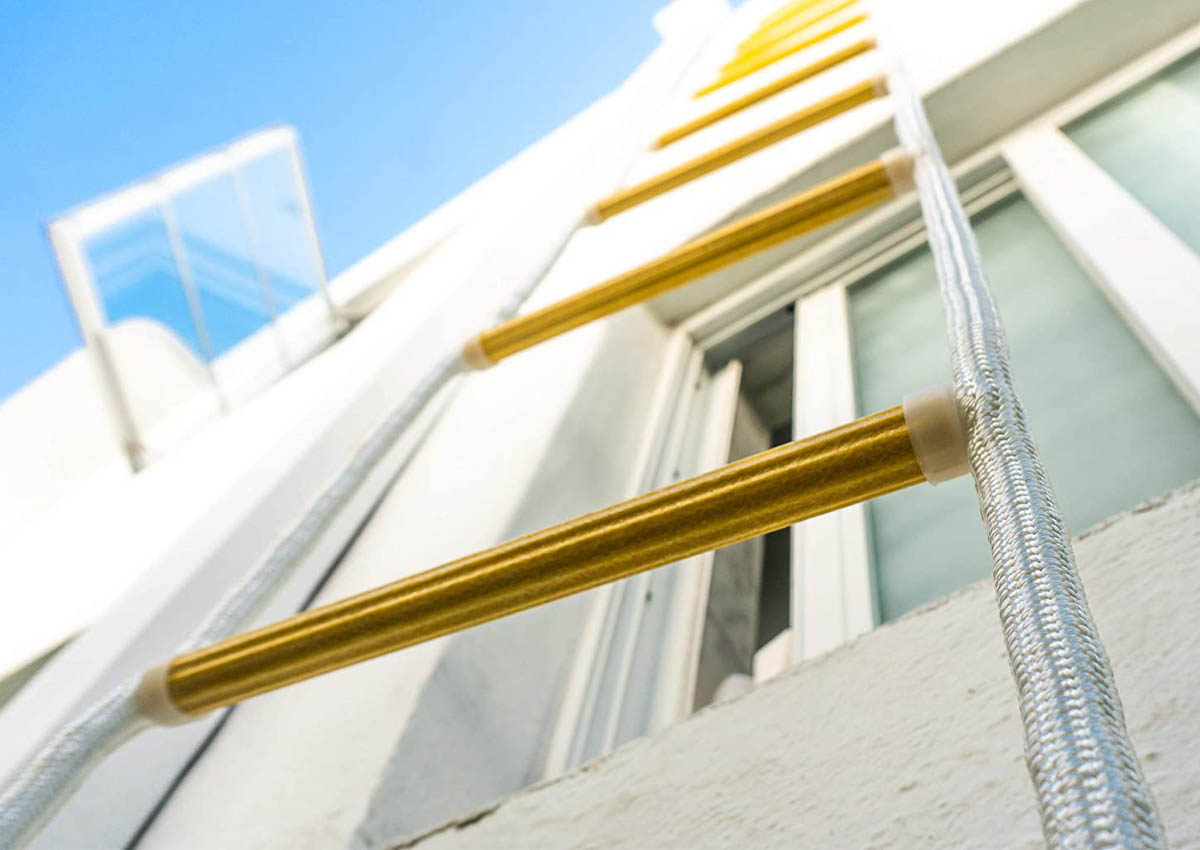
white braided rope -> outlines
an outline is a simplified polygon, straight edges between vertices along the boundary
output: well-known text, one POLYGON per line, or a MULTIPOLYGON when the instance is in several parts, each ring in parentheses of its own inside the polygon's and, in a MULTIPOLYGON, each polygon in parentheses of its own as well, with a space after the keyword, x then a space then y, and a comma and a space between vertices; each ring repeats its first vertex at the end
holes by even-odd
MULTIPOLYGON (((246 572, 240 581, 230 589, 180 651, 186 651, 228 637, 245 628, 315 544, 344 505, 434 395, 465 368, 457 353, 442 359, 403 400, 355 452, 348 463, 262 561, 246 572)), ((152 724, 138 713, 133 698, 139 679, 126 682, 55 734, 7 781, 0 795, 0 848, 23 846, 67 799, 85 776, 105 755, 152 724)))
MULTIPOLYGON (((233 586, 179 651, 187 651, 228 637, 243 630, 303 558, 347 500, 427 404, 452 378, 470 369, 457 346, 444 356, 356 451, 348 464, 264 559, 247 572, 237 586, 233 586)), ((150 725, 138 712, 133 699, 139 681, 126 682, 64 726, 0 786, 0 850, 25 846, 70 796, 94 766, 109 753, 150 725)), ((643 151, 657 112, 651 109, 679 81, 670 75, 642 89, 630 106, 635 130, 616 142, 609 161, 595 163, 595 185, 586 197, 586 207, 621 183, 638 155, 643 151)), ((573 235, 587 220, 587 211, 575 217, 565 214, 534 268, 525 268, 494 316, 497 323, 516 315, 560 257, 573 235)), ((689 48, 695 52, 701 42, 689 48)))
POLYGON ((1025 730, 1026 760, 1038 801, 1044 837, 1051 848, 1164 848, 1166 841, 1154 802, 1131 744, 1111 667, 1086 601, 1065 526, 1012 383, 1007 342, 983 269, 974 236, 917 94, 882 32, 879 45, 887 58, 897 137, 915 156, 915 180, 945 306, 957 399, 967 427, 969 458, 991 549, 999 612, 1025 730))

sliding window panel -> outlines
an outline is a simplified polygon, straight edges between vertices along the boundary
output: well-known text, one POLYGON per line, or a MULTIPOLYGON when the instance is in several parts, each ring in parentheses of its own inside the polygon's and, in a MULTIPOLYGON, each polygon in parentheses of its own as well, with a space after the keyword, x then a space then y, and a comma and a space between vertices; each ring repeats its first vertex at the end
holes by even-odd
MULTIPOLYGON (((1200 475, 1200 419, 1102 294, 1025 200, 1017 197, 990 209, 974 221, 983 257, 1009 337, 1016 385, 1070 529, 1075 533, 1200 475)), ((881 619, 887 621, 990 573, 990 557, 971 482, 964 478, 935 487, 923 486, 880 498, 869 505, 873 560, 881 619)), ((858 407, 860 415, 894 405, 907 393, 951 378, 942 306, 932 261, 927 251, 921 249, 854 285, 849 298, 858 407)))
POLYGON ((1196 199, 1200 178, 1200 150, 1197 146, 1197 133, 1200 128, 1200 54, 1193 54, 1064 127, 1066 134, 1133 196, 1194 250, 1200 252, 1200 206, 1196 199))
MULTIPOLYGON (((831 650, 858 635, 871 630, 877 621, 871 575, 865 506, 856 504, 809 519, 792 527, 792 658, 811 658, 831 650)), ((843 425, 855 418, 855 396, 845 288, 835 284, 814 292, 796 303, 793 436, 800 439, 843 425)))

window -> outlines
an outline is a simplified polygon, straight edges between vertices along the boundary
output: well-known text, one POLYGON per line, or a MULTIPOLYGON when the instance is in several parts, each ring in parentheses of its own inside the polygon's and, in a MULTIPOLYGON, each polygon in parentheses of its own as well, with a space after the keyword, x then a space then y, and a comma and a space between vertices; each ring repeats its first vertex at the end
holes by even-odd
POLYGON ((1144 206, 1194 250, 1200 250, 1200 207, 1196 202, 1195 186, 1200 185, 1200 159, 1195 146, 1196 128, 1200 126, 1200 54, 1193 54, 1066 126, 1067 135, 1144 206))
MULTIPOLYGON (((1186 238, 1191 225, 1200 245, 1200 219, 1174 190, 1200 176, 1171 120, 1147 127, 1167 97, 1184 99, 1179 121, 1200 121, 1200 63, 1184 61, 1098 110, 1094 107, 1117 88, 1109 82, 961 164, 957 172, 1012 349, 1015 381, 1072 534, 1200 476, 1200 339, 1192 319, 1200 310, 1200 261, 1161 222, 1186 238), (1147 167, 1154 160, 1171 163, 1167 180, 1147 167), (1057 127, 1092 109, 1064 135, 1057 127), (1152 108, 1139 104, 1143 92, 1154 92, 1152 108)), ((578 695, 565 699, 548 774, 576 766, 759 680, 991 574, 991 558, 972 482, 966 477, 935 487, 924 485, 817 517, 744 544, 635 577, 606 590, 580 666, 578 695)), ((656 437, 643 484, 647 488, 897 405, 909 393, 952 380, 944 311, 917 204, 910 197, 869 212, 839 231, 824 234, 722 300, 683 318, 676 332, 678 363, 664 367, 665 387, 651 420, 656 437)), ((1140 71, 1143 78, 1179 56, 1177 52, 1140 71)))
MULTIPOLYGON (((1104 298, 1024 199, 1013 198, 976 217, 975 224, 985 265, 1009 335, 1016 383, 1070 528, 1074 533, 1200 475, 1200 420, 1104 298)), ((990 558, 970 480, 962 479, 938 486, 914 488, 874 500, 868 510, 880 619, 888 620, 990 573, 990 558)), ((894 405, 906 392, 951 379, 941 302, 931 256, 924 250, 893 263, 850 289, 849 305, 859 414, 865 414, 894 405)))
POLYGON ((50 232, 62 275, 126 451, 134 468, 173 446, 218 414, 246 400, 330 341, 339 329, 325 287, 325 273, 299 162, 295 134, 288 128, 273 128, 252 135, 75 210, 51 223, 50 232))

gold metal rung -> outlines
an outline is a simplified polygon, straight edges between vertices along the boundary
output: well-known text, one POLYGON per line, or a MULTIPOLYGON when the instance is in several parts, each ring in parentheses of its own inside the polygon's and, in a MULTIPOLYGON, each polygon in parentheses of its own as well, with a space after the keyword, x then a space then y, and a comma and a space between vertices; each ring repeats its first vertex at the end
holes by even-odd
POLYGON ((663 134, 654 144, 654 148, 661 148, 681 139, 804 81, 814 77, 823 72, 871 50, 877 45, 874 37, 868 37, 838 50, 824 58, 776 80, 725 105, 663 134))
POLYGON ((594 221, 601 221, 721 168, 760 150, 887 93, 886 81, 881 77, 859 83, 745 136, 741 137, 639 184, 620 191, 596 204, 592 209, 589 218, 594 221))
POLYGON ((724 87, 789 56, 847 30, 866 20, 866 13, 857 9, 847 9, 837 16, 824 22, 824 26, 803 31, 775 44, 769 49, 750 58, 735 71, 724 72, 714 81, 698 90, 693 96, 698 98, 724 87))
POLYGON ((793 0, 766 16, 757 28, 756 32, 768 29, 776 24, 801 12, 822 1, 820 0, 793 0))
MULTIPOLYGON (((153 717, 175 722, 352 664, 489 621, 710 550, 742 541, 823 513, 925 481, 915 425, 909 426, 908 399, 903 408, 897 407, 730 464, 716 471, 677 483, 387 585, 179 656, 145 675, 137 702, 153 717)), ((938 423, 959 435, 958 456, 966 456, 952 396, 938 423)))
POLYGON ((858 0, 823 0, 803 12, 764 30, 757 32, 741 44, 735 51, 735 57, 722 68, 723 72, 732 69, 748 58, 763 51, 775 43, 791 36, 855 4, 858 0))
POLYGON ((536 311, 511 319, 470 339, 463 348, 464 360, 476 368, 484 368, 534 345, 696 279, 756 253, 891 198, 906 187, 909 156, 896 150, 875 161, 721 228, 684 245, 658 259, 536 311))

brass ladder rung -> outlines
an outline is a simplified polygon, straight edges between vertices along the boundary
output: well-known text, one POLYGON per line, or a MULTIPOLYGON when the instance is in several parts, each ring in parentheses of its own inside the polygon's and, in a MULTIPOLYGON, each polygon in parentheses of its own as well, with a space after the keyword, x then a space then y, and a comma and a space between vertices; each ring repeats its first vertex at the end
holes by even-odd
POLYGON ((887 85, 884 77, 876 77, 851 86, 805 108, 636 185, 617 192, 593 206, 589 214, 590 221, 598 222, 652 199, 843 113, 887 94, 887 85))
POLYGON ((306 679, 508 615, 697 554, 751 538, 814 516, 926 481, 942 480, 965 471, 965 441, 952 393, 947 389, 907 398, 903 405, 765 452, 392 583, 179 656, 145 673, 136 698, 141 713, 161 723, 185 722, 207 712, 306 679), (941 452, 938 469, 930 468, 927 444, 941 452))

